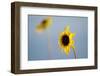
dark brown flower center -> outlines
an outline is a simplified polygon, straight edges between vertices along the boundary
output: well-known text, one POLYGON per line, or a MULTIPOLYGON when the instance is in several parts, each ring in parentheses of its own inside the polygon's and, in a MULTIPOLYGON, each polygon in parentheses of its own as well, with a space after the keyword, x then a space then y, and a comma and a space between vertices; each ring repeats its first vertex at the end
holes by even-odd
POLYGON ((69 44, 69 37, 67 35, 63 35, 62 38, 62 43, 65 47, 66 46, 69 44))
POLYGON ((42 23, 43 28, 46 28, 46 25, 47 21, 45 20, 43 20, 42 23))

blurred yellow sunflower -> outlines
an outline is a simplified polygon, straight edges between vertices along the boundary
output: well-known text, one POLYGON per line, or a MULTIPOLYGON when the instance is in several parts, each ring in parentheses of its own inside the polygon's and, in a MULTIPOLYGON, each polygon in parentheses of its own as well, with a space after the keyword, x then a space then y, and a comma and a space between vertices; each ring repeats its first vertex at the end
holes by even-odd
MULTIPOLYGON (((62 48, 63 49, 66 55, 68 55, 70 51, 70 48, 74 48, 73 49, 75 48, 74 43, 73 37, 75 36, 75 33, 70 32, 70 27, 68 26, 66 27, 65 27, 64 31, 60 33, 60 34, 59 38, 58 43, 61 49, 62 48)), ((74 52, 75 54, 75 49, 74 52)))
MULTIPOLYGON (((53 20, 52 21, 52 17, 49 16, 43 20, 37 25, 36 26, 35 30, 36 29, 35 31, 39 33, 46 31, 52 24, 53 20)), ((49 30, 47 31, 48 41, 48 52, 49 54, 48 55, 50 59, 51 57, 51 45, 50 41, 49 30)))
POLYGON ((42 32, 51 26, 52 22, 52 18, 50 17, 46 17, 48 18, 44 19, 41 23, 36 26, 36 31, 38 32, 42 32))

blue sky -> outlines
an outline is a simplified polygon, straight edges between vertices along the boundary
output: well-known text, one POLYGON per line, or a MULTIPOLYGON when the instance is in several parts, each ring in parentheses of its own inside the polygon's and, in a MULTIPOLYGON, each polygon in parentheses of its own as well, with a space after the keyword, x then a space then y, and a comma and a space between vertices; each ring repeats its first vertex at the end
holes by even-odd
POLYGON ((59 33, 63 32, 65 27, 66 26, 70 26, 70 28, 71 32, 76 33, 75 37, 73 38, 75 41, 76 52, 77 58, 87 58, 88 56, 88 18, 86 17, 82 17, 66 16, 51 16, 53 21, 53 22, 52 26, 48 29, 48 32, 46 31, 40 34, 39 34, 36 32, 35 31, 37 24, 38 24, 44 19, 48 17, 49 16, 35 15, 29 15, 28 18, 28 60, 47 60, 52 59, 50 60, 61 59, 74 59, 74 54, 72 49, 71 49, 69 54, 67 57, 66 55, 63 51, 62 53, 63 50, 59 48, 58 43, 59 33), (48 34, 49 36, 51 46, 51 50, 49 52, 48 47, 48 34))

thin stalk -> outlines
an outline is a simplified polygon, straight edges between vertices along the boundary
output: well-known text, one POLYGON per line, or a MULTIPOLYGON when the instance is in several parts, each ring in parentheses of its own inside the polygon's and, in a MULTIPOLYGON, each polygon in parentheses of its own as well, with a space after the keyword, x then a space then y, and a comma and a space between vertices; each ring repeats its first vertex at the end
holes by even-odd
POLYGON ((73 49, 75 60, 76 58, 76 52, 74 47, 72 47, 73 49))
POLYGON ((48 36, 47 34, 48 38, 48 56, 50 60, 51 57, 51 47, 50 36, 49 31, 47 31, 48 36))

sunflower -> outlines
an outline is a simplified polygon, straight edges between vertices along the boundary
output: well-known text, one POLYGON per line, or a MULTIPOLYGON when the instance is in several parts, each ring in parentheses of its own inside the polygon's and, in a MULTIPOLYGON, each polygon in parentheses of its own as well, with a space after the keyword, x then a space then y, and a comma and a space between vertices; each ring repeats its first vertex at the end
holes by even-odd
POLYGON ((75 49, 73 37, 75 36, 75 33, 70 32, 70 27, 68 26, 66 27, 65 27, 64 31, 60 33, 60 34, 59 38, 58 43, 61 49, 62 48, 63 49, 66 55, 68 55, 70 51, 70 48, 73 48, 75 57, 76 59, 75 49))
POLYGON ((47 36, 48 36, 47 38, 48 38, 48 57, 51 58, 51 43, 50 43, 50 36, 49 36, 49 31, 48 29, 52 25, 52 17, 49 16, 40 22, 40 23, 36 26, 36 32, 41 33, 41 32, 45 32, 46 31, 47 32, 47 36), (47 31, 46 30, 47 30, 47 31))
POLYGON ((43 32, 44 31, 51 26, 52 22, 52 18, 50 17, 45 18, 42 22, 41 20, 41 23, 36 26, 36 31, 39 32, 43 32))

